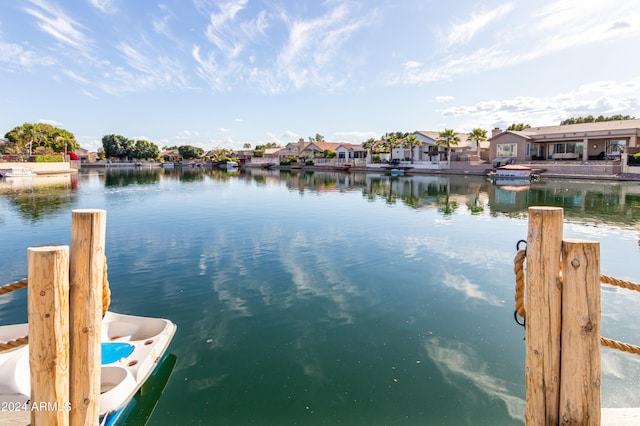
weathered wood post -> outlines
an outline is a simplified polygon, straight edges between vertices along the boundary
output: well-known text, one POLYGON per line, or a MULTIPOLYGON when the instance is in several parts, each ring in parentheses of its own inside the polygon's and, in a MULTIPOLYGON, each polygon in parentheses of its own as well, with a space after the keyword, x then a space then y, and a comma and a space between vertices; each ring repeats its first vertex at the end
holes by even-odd
POLYGON ((68 292, 69 288, 69 246, 43 246, 28 248, 27 252, 28 262, 28 314, 29 354, 31 393, 31 411, 30 416, 32 426, 51 425, 65 426, 69 424, 68 406, 69 402, 69 310, 68 292))
POLYGON ((560 267, 563 225, 563 209, 552 207, 530 207, 526 255, 526 359, 525 364, 526 400, 525 421, 527 425, 559 425, 561 304, 560 267))
POLYGON ((106 210, 73 210, 72 215, 70 280, 70 340, 71 345, 70 362, 70 401, 71 405, 70 426, 95 425, 98 420, 101 377, 101 335, 103 282, 105 268, 106 210))
POLYGON ((562 245, 563 284, 562 301, 562 340, 560 406, 560 419, 563 425, 601 425, 601 357, 600 334, 601 302, 600 283, 600 247, 598 242, 566 239, 562 245))

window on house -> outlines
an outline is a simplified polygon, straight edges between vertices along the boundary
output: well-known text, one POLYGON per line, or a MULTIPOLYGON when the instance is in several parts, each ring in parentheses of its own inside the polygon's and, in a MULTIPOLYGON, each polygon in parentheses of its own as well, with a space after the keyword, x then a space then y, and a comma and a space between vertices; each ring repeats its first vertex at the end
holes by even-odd
POLYGON ((345 152, 342 151, 338 153, 338 158, 343 159, 345 158, 345 152))
POLYGON ((510 144, 497 144, 496 149, 496 156, 499 157, 516 157, 517 155, 517 145, 514 143, 510 144))
POLYGON ((531 145, 532 144, 528 143, 526 145, 526 155, 527 157, 531 156, 531 145))

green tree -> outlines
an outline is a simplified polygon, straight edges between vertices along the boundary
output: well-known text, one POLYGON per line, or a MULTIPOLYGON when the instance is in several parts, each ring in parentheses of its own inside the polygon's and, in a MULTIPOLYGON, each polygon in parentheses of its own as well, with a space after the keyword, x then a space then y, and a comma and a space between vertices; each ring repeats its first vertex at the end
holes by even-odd
POLYGON ((325 141, 324 136, 318 133, 316 133, 315 138, 311 137, 309 137, 309 141, 312 142, 323 142, 325 141))
POLYGON ((479 158, 480 154, 480 143, 485 142, 487 139, 487 131, 480 128, 475 128, 471 130, 472 131, 468 134, 468 138, 476 143, 476 154, 479 158))
POLYGON ((252 147, 251 143, 244 143, 243 145, 243 149, 251 149, 252 147))
POLYGON ((583 117, 570 118, 562 121, 559 125, 566 125, 588 123, 593 122, 612 121, 627 120, 631 120, 635 119, 635 117, 627 115, 616 114, 608 117, 601 115, 594 117, 591 115, 583 117))
POLYGON ((129 157, 133 157, 134 145, 133 141, 121 135, 112 134, 103 136, 102 141, 103 150, 106 158, 113 158, 124 159, 129 157))
POLYGON ((61 129, 45 123, 25 123, 21 126, 18 126, 5 134, 5 137, 16 147, 18 151, 24 151, 28 157, 39 147, 41 152, 57 153, 61 153, 66 150, 71 151, 76 150, 79 146, 73 134, 65 129, 61 129))
POLYGON ((382 145, 389 151, 390 155, 389 161, 390 159, 390 162, 393 158, 393 150, 398 147, 402 145, 402 142, 398 140, 398 138, 396 134, 390 134, 387 138, 382 141, 382 145))
POLYGON ((528 124, 524 123, 514 123, 510 125, 506 130, 519 131, 521 131, 527 128, 528 128, 532 127, 528 124))
POLYGON ((336 152, 329 149, 325 149, 323 152, 324 159, 325 158, 335 158, 337 154, 336 153, 336 152))
POLYGON ((142 159, 154 159, 158 158, 159 154, 159 150, 158 146, 151 142, 146 140, 137 140, 134 146, 132 156, 133 158, 142 159))
POLYGON ((196 147, 189 145, 183 145, 179 147, 178 148, 179 153, 183 158, 188 159, 192 159, 199 158, 204 154, 204 150, 202 148, 196 147))
POLYGON ((440 146, 446 146, 446 152, 448 167, 450 167, 451 161, 451 157, 450 153, 452 145, 457 146, 460 141, 460 139, 457 135, 453 129, 446 129, 442 132, 440 132, 438 137, 436 140, 436 144, 440 146))
POLYGON ((379 142, 377 141, 373 138, 369 138, 367 141, 362 144, 363 148, 367 150, 370 153, 369 157, 371 161, 372 163, 373 161, 373 154, 376 149, 377 149, 379 142))
POLYGON ((414 147, 418 146, 418 147, 422 146, 422 142, 420 140, 419 141, 415 135, 411 134, 404 138, 403 145, 404 147, 409 148, 410 152, 410 159, 412 164, 413 164, 414 158, 414 147))

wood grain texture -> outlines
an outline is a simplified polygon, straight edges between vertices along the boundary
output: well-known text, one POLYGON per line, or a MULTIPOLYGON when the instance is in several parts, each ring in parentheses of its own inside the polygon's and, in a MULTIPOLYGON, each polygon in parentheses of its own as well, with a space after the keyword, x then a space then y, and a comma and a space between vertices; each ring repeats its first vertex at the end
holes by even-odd
POLYGON ((530 207, 526 254, 526 283, 525 294, 526 316, 526 355, 525 366, 526 400, 525 421, 527 425, 559 425, 560 361, 561 295, 560 280, 560 261, 563 227, 563 209, 550 207, 530 207))
POLYGON ((43 246, 28 249, 28 318, 30 376, 31 386, 31 424, 35 426, 43 425, 52 425, 65 426, 69 424, 69 414, 66 408, 69 402, 69 302, 68 296, 69 286, 69 246, 43 246))
POLYGON ((99 406, 101 375, 100 367, 101 359, 102 288, 105 266, 106 210, 73 210, 72 215, 72 228, 70 262, 70 340, 71 344, 70 363, 70 400, 72 408, 70 415, 70 426, 94 425, 99 417, 99 406))

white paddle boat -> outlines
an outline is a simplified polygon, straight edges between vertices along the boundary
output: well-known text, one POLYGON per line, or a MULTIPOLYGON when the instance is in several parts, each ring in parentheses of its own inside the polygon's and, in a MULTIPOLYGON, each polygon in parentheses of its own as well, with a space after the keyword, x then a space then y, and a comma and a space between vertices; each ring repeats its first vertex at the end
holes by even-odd
MULTIPOLYGON (((99 408, 100 424, 115 424, 128 403, 153 372, 167 350, 176 330, 176 325, 169 320, 163 319, 133 316, 107 312, 102 321, 102 346, 101 391, 99 408)), ((30 386, 30 373, 28 344, 15 349, 0 352, 0 405, 29 410, 30 386)), ((16 325, 0 326, 0 341, 9 341, 27 335, 28 323, 16 325)))

